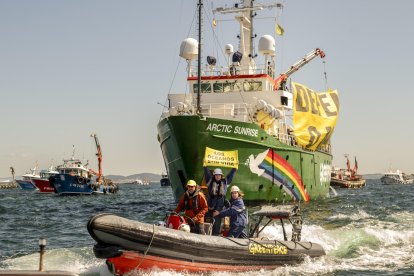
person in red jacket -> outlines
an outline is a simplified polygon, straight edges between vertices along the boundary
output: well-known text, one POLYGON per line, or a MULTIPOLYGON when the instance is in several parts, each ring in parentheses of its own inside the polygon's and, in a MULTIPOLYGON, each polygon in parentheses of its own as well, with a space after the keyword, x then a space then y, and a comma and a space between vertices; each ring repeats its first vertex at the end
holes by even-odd
POLYGON ((194 180, 189 180, 186 186, 187 190, 181 198, 175 210, 176 214, 184 210, 184 215, 187 216, 185 219, 190 226, 191 232, 196 233, 205 234, 203 225, 205 213, 208 211, 208 207, 206 199, 204 195, 200 190, 196 188, 197 184, 194 180))

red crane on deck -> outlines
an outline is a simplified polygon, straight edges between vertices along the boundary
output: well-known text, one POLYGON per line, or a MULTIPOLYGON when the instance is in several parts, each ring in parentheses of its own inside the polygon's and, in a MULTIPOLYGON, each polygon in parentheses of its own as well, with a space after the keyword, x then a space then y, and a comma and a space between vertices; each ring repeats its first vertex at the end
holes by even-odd
POLYGON ((97 176, 97 183, 101 182, 102 178, 103 178, 102 167, 102 153, 98 138, 96 134, 91 134, 91 138, 92 136, 94 138, 97 150, 96 156, 98 157, 98 172, 93 171, 95 170, 90 169, 88 170, 92 173, 97 176))
POLYGON ((290 69, 280 75, 276 80, 275 78, 274 90, 278 90, 284 87, 285 84, 288 77, 312 60, 316 57, 319 56, 323 59, 325 57, 325 53, 317 47, 316 49, 307 54, 305 57, 290 67, 290 69))

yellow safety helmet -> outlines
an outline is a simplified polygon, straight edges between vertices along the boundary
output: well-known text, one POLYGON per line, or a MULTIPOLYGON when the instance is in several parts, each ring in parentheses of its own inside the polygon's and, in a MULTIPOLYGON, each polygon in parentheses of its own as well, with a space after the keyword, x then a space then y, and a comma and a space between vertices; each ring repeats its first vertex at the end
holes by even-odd
POLYGON ((188 180, 187 184, 185 185, 188 186, 196 186, 197 185, 195 181, 193 180, 188 180))

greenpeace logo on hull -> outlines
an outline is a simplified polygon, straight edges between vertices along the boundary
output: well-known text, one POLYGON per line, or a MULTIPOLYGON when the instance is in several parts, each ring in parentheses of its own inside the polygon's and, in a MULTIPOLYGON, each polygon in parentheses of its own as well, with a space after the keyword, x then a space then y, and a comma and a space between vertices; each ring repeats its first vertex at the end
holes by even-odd
POLYGON ((243 127, 237 126, 233 127, 232 125, 209 123, 209 124, 206 129, 208 131, 227 133, 239 134, 254 137, 258 137, 258 130, 256 129, 243 127))
POLYGON ((321 184, 325 183, 329 183, 331 179, 331 165, 329 164, 321 164, 320 167, 320 182, 321 184))

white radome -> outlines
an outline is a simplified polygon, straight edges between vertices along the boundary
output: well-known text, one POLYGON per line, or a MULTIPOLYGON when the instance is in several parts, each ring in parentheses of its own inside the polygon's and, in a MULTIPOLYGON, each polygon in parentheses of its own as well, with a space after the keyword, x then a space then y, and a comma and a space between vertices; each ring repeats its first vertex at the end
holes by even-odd
POLYGON ((258 48, 260 53, 264 55, 267 55, 274 56, 275 52, 275 40, 272 36, 268 35, 263 35, 259 40, 258 48))
POLYGON ((197 58, 198 54, 198 41, 195 39, 191 38, 187 38, 183 40, 180 47, 180 57, 181 57, 187 60, 192 60, 197 58))
POLYGON ((230 55, 234 53, 233 45, 229 44, 226 44, 225 47, 225 53, 228 55, 230 55))

